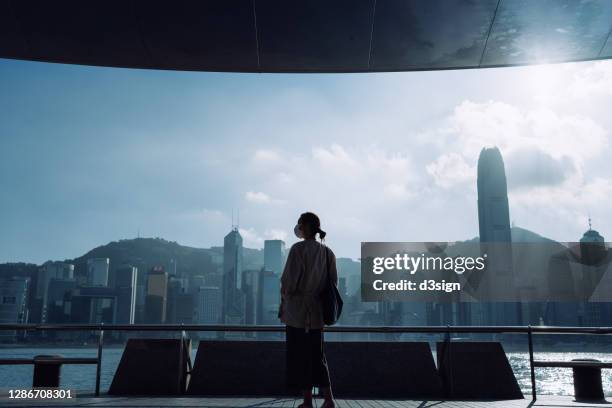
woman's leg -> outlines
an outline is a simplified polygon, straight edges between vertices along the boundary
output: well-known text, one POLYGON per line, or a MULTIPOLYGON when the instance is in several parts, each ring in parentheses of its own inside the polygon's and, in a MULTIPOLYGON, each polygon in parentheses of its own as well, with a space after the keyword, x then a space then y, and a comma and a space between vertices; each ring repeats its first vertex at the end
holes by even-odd
POLYGON ((312 368, 310 358, 310 349, 307 336, 303 328, 295 328, 290 326, 286 326, 286 342, 287 380, 287 384, 290 389, 301 390, 304 398, 303 406, 307 408, 312 406, 312 384, 311 376, 312 368))
POLYGON ((322 393, 324 398, 324 405, 321 407, 330 408, 328 407, 333 407, 335 406, 333 396, 331 385, 327 387, 322 387, 321 390, 322 393))
POLYGON ((314 378, 313 379, 314 383, 319 387, 325 401, 322 407, 327 408, 335 407, 334 406, 333 398, 327 361, 324 351, 324 339, 323 330, 312 330, 310 343, 311 345, 311 354, 314 378))
POLYGON ((311 407, 313 406, 312 401, 312 388, 308 390, 303 390, 304 401, 303 403, 304 407, 311 407))

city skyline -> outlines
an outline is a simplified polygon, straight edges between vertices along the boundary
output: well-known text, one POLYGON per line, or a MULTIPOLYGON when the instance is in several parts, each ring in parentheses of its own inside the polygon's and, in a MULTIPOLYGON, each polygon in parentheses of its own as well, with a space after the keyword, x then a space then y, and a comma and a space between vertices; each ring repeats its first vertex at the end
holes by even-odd
POLYGON ((283 238, 289 247, 295 240, 291 231, 299 214, 309 209, 320 214, 328 243, 339 256, 358 258, 360 241, 461 240, 477 237, 475 165, 481 147, 498 145, 506 162, 512 223, 561 242, 577 240, 587 228, 589 214, 603 236, 610 236, 612 220, 606 218, 612 190, 612 180, 606 165, 612 121, 604 108, 612 97, 612 63, 598 62, 486 70, 333 76, 265 75, 164 72, 69 66, 12 61, 0 61, 0 82, 7 92, 0 96, 0 104, 8 115, 0 126, 0 148, 7 153, 0 179, 9 193, 0 206, 5 233, 0 236, 0 262, 35 262, 76 257, 103 243, 136 236, 160 237, 198 248, 219 246, 231 223, 232 209, 240 209, 244 247, 262 248, 264 239, 283 238))
MULTIPOLYGON (((39 267, 22 268, 18 265, 4 265, 13 277, 2 279, 6 287, 2 305, 3 319, 9 321, 52 323, 70 322, 83 323, 187 323, 198 322, 202 324, 275 324, 277 320, 280 280, 287 253, 284 240, 266 240, 256 260, 245 261, 244 241, 238 226, 232 217, 232 227, 224 237, 222 246, 199 251, 201 255, 189 260, 184 252, 176 258, 185 248, 174 242, 150 240, 144 245, 135 243, 141 239, 120 241, 114 249, 99 247, 78 259, 45 263, 39 267), (164 249, 152 250, 153 243, 162 244, 164 249), (186 268, 179 266, 184 261, 192 266, 186 268)), ((550 279, 550 261, 567 259, 566 263, 556 263, 553 269, 557 274, 561 265, 570 266, 568 258, 557 255, 542 259, 547 268, 541 269, 542 262, 523 262, 520 270, 514 270, 512 251, 508 252, 513 241, 549 243, 554 254, 570 253, 571 249, 522 229, 523 238, 515 239, 511 225, 505 165, 500 149, 484 147, 480 150, 477 166, 477 217, 479 228, 479 252, 484 244, 507 245, 506 250, 495 256, 484 277, 474 273, 467 277, 469 295, 479 299, 479 303, 466 305, 458 296, 450 304, 439 300, 419 301, 415 298, 375 301, 363 298, 364 279, 363 270, 359 282, 359 262, 349 267, 338 257, 339 287, 347 300, 361 298, 361 302, 350 302, 342 321, 346 324, 372 324, 375 320, 388 324, 483 324, 534 324, 563 322, 567 325, 600 325, 611 317, 609 303, 586 306, 578 301, 571 304, 555 301, 551 293, 589 298, 602 283, 604 270, 598 270, 586 281, 578 276, 582 290, 575 292, 576 276, 565 274, 562 280, 550 279), (509 302, 513 289, 532 288, 530 293, 536 294, 535 287, 544 290, 543 301, 509 302), (505 299, 500 304, 490 299, 505 299)), ((601 235, 592 229, 590 218, 588 229, 580 240, 580 248, 593 255, 583 261, 587 264, 591 258, 600 260, 609 256, 610 251, 601 235)), ((6 335, 17 339, 16 331, 6 335)))

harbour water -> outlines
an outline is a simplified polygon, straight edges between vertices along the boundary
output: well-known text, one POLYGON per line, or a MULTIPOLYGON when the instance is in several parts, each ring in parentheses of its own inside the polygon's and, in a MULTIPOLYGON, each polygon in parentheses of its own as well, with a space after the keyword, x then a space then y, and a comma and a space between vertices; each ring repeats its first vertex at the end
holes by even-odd
MULTIPOLYGON (((572 369, 564 368, 536 368, 537 388, 537 393, 552 395, 573 395, 572 369)), ((38 355, 59 354, 65 357, 96 357, 97 348, 33 348, 0 348, 0 358, 28 358, 38 355)), ((94 365, 67 365, 62 368, 61 387, 88 392, 94 390, 96 369, 94 365)), ((0 366, 0 389, 29 388, 31 384, 33 367, 29 364, 19 366, 0 366)), ((519 352, 508 352, 508 358, 524 394, 531 394, 529 362, 528 354, 519 352)), ((119 347, 104 347, 101 382, 101 389, 104 393, 109 387, 122 354, 123 348, 119 347)), ((567 361, 577 358, 592 358, 608 362, 612 361, 612 353, 541 352, 536 354, 537 360, 558 360, 567 361)), ((602 370, 603 388, 607 396, 612 396, 612 370, 602 370)), ((195 361, 195 348, 192 353, 192 361, 195 361)))

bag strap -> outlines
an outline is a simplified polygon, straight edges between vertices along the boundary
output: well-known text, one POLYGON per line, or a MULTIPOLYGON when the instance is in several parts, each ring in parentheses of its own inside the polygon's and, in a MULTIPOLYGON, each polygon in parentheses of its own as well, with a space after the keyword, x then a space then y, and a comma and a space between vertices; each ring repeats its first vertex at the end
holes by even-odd
POLYGON ((300 284, 302 280, 302 278, 305 272, 306 266, 305 261, 304 260, 304 267, 300 272, 300 274, 296 283, 296 291, 298 291, 300 286, 300 284))
POLYGON ((321 243, 323 251, 324 251, 324 266, 325 270, 323 279, 322 279, 320 284, 320 288, 324 287, 326 283, 330 282, 330 270, 328 262, 328 249, 326 245, 322 243, 321 243))

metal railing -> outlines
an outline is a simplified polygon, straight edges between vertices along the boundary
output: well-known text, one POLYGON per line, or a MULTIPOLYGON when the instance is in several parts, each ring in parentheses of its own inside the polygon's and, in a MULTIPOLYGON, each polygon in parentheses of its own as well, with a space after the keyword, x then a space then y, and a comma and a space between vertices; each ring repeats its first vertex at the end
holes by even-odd
MULTIPOLYGON (((452 333, 483 334, 526 334, 527 338, 530 368, 532 395, 533 400, 537 400, 536 386, 535 367, 540 366, 534 363, 533 334, 565 334, 588 335, 612 335, 612 327, 572 327, 550 326, 391 326, 345 326, 339 325, 324 328, 325 332, 338 333, 406 333, 445 334, 445 342, 450 342, 452 333)), ((95 395, 99 396, 103 344, 105 331, 120 331, 136 332, 141 331, 180 332, 183 339, 186 332, 285 332, 285 326, 277 325, 210 325, 188 324, 102 324, 0 324, 0 331, 7 330, 30 331, 98 331, 98 341, 95 395)), ((8 364, 2 362, 10 359, 0 360, 0 364, 8 364)))

